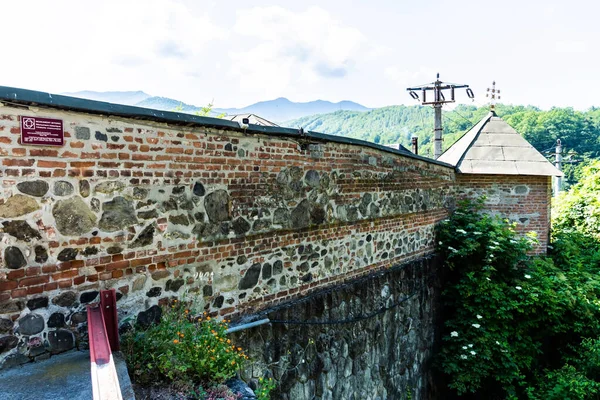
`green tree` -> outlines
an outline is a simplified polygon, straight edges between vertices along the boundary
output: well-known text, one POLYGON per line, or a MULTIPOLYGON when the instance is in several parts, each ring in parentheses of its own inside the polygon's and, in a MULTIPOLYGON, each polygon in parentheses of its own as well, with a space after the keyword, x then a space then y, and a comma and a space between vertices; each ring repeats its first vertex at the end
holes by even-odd
POLYGON ((584 235, 600 239, 600 161, 596 160, 591 163, 582 169, 580 182, 571 187, 569 191, 561 193, 559 197, 555 200, 552 211, 554 229, 559 231, 570 230, 574 230, 584 235))
MULTIPOLYGON (((418 136, 421 155, 432 157, 433 117, 432 107, 414 106, 390 106, 364 112, 350 111, 338 111, 334 113, 304 117, 283 124, 289 126, 301 126, 309 130, 373 141, 378 137, 381 144, 389 144, 400 143, 409 148, 411 136, 418 136)), ((600 157, 600 108, 593 108, 585 112, 576 111, 571 108, 556 108, 546 111, 530 106, 498 105, 496 112, 527 139, 539 151, 550 157, 557 139, 561 139, 565 151, 576 151, 578 158, 593 159, 600 157)), ((488 107, 477 107, 469 105, 459 105, 453 110, 443 112, 444 139, 443 146, 446 150, 467 131, 490 111, 488 107)), ((576 177, 576 165, 567 169, 567 179, 570 184, 576 177)))
MULTIPOLYGON (((212 102, 208 104, 208 105, 201 108, 197 111, 193 113, 193 115, 205 117, 223 118, 225 115, 225 113, 222 113, 215 116, 211 115, 214 106, 212 102)), ((183 103, 181 103, 172 111, 179 112, 184 112, 184 110, 183 103)))

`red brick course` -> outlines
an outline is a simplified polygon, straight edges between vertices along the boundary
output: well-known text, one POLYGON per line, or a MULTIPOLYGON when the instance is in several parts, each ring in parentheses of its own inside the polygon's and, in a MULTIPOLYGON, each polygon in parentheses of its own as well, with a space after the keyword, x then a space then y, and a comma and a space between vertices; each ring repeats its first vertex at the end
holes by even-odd
POLYGON ((482 195, 486 195, 485 209, 517 223, 517 231, 523 234, 532 231, 536 231, 539 244, 533 250, 534 254, 545 253, 549 242, 550 228, 551 186, 551 177, 541 176, 486 175, 468 174, 457 174, 457 184, 459 188, 459 197, 466 198, 478 197, 482 195))

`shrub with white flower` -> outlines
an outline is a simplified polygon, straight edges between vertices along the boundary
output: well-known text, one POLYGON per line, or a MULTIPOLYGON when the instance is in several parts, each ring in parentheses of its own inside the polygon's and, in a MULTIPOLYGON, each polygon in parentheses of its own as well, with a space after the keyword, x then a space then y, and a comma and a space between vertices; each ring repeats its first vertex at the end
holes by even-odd
POLYGON ((445 261, 445 266, 452 270, 443 295, 448 317, 446 324, 448 334, 437 359, 442 370, 449 376, 451 386, 459 395, 476 391, 484 381, 494 381, 507 390, 519 380, 529 362, 536 353, 536 346, 526 334, 526 330, 520 322, 527 315, 526 322, 539 317, 534 311, 535 307, 526 307, 525 302, 533 300, 518 295, 517 287, 526 273, 520 265, 528 261, 527 251, 531 247, 526 240, 518 237, 510 225, 487 215, 479 215, 466 209, 466 212, 455 213, 448 223, 441 225, 436 243, 440 243, 438 250, 445 261), (468 358, 469 362, 456 363, 468 358), (482 323, 485 315, 485 330, 482 323), (513 343, 504 346, 498 343, 513 343))
MULTIPOLYGON (((555 252, 546 257, 530 257, 527 253, 533 241, 517 235, 513 225, 486 214, 478 214, 477 205, 460 205, 447 223, 440 225, 436 241, 441 242, 437 250, 449 272, 446 276, 442 298, 444 306, 445 330, 440 351, 436 356, 436 364, 445 375, 450 388, 455 392, 447 397, 488 398, 542 400, 549 399, 600 400, 600 328, 600 241, 581 240, 582 245, 563 239, 554 242, 555 252)), ((600 205, 600 183, 594 198, 600 205)))

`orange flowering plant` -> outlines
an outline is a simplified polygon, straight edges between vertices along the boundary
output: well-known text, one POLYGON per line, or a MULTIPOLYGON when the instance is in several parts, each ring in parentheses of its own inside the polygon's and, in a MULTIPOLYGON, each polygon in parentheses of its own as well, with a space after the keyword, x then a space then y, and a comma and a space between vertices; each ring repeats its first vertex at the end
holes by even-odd
POLYGON ((156 380, 201 383, 219 383, 234 376, 236 372, 248 358, 240 347, 235 346, 226 335, 227 323, 211 318, 204 313, 197 313, 186 303, 175 300, 164 310, 160 323, 145 329, 137 327, 122 337, 122 346, 135 382, 156 382, 156 380))

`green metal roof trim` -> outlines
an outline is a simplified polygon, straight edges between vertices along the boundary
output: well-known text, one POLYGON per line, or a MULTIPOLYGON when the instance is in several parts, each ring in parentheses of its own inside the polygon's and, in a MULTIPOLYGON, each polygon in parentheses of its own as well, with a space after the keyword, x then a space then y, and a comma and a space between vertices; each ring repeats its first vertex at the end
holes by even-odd
POLYGON ((291 128, 264 126, 250 124, 244 131, 237 122, 224 119, 197 116, 190 114, 158 110, 140 107, 123 105, 85 99, 30 90, 0 86, 0 102, 39 106, 113 116, 156 121, 181 125, 192 125, 234 130, 249 133, 261 133, 270 135, 309 139, 320 141, 356 145, 370 148, 415 159, 434 164, 454 169, 453 165, 413 154, 405 150, 398 150, 385 146, 362 140, 326 134, 306 130, 302 136, 298 129, 291 128))

